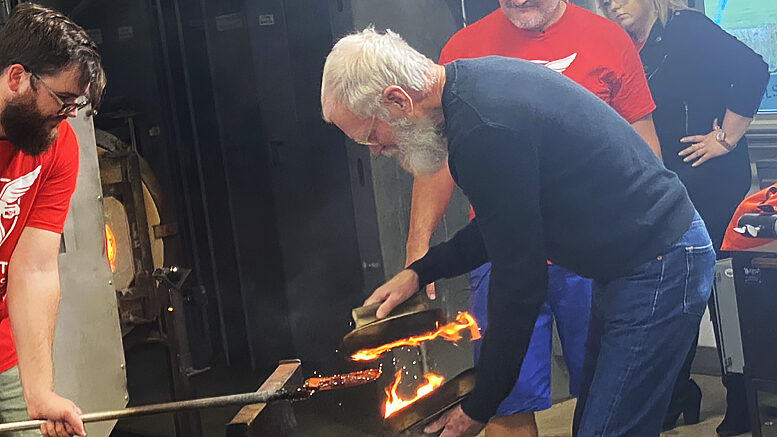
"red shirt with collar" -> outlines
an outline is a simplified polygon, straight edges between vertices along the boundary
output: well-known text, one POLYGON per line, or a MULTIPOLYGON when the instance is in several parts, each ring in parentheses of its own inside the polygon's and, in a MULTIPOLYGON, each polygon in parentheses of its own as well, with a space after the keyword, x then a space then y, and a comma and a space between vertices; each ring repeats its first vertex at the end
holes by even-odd
MULTIPOLYGON (((519 29, 505 16, 500 7, 490 14, 455 33, 441 51, 439 63, 444 64, 458 59, 483 57, 492 55, 524 59, 552 68, 595 94, 616 110, 623 118, 632 123, 651 113, 655 108, 638 52, 629 36, 614 22, 567 2, 566 9, 560 19, 542 32, 519 29)), ((516 77, 515 86, 532 86, 521 82, 521 77, 516 77)), ((474 211, 470 210, 470 218, 474 217, 474 211)))
POLYGON ((75 134, 70 126, 65 120, 58 125, 58 136, 47 151, 37 156, 29 156, 14 148, 11 143, 5 140, 0 140, 0 299, 0 372, 7 370, 17 364, 15 348, 13 342, 5 299, 6 295, 8 263, 24 227, 32 227, 58 233, 62 231, 69 207, 70 199, 75 188, 78 169, 79 150, 75 134))

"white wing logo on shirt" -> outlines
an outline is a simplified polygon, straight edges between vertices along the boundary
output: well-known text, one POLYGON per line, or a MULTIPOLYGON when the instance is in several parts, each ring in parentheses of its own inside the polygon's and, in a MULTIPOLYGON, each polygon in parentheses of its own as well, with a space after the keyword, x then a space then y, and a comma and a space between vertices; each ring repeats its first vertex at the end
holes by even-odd
POLYGON ((551 69, 559 73, 563 73, 572 63, 575 59, 578 53, 574 53, 562 59, 552 61, 538 60, 531 60, 530 62, 537 64, 542 65, 551 69))
POLYGON ((14 229, 20 213, 19 199, 26 193, 36 180, 42 167, 40 165, 29 173, 7 183, 0 192, 0 217, 3 217, 0 221, 0 247, 14 229), (7 226, 6 224, 8 220, 12 220, 7 226))

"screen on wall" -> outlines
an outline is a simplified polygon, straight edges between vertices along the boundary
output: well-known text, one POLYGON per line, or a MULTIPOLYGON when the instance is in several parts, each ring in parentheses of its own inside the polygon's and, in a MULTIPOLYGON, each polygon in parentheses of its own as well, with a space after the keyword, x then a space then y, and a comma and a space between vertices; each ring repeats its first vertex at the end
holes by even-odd
POLYGON ((705 12, 707 16, 718 24, 724 29, 745 43, 762 56, 769 65, 771 76, 759 112, 766 113, 777 113, 777 0, 705 0, 705 12))

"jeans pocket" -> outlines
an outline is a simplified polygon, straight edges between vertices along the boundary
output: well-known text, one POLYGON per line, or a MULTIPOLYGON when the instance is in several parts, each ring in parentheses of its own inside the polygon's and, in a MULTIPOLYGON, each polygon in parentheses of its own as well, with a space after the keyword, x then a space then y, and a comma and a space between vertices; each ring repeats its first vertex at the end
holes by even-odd
POLYGON ((714 273, 715 253, 711 243, 704 246, 685 246, 686 272, 686 278, 684 290, 683 308, 683 312, 687 314, 693 314, 701 317, 705 311, 711 291, 714 273))

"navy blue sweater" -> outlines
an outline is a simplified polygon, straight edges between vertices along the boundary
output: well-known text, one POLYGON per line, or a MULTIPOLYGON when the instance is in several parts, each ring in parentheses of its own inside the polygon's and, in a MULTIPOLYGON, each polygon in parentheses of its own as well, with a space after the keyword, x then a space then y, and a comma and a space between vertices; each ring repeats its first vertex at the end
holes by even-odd
POLYGON ((546 258, 580 275, 606 282, 627 273, 634 267, 665 252, 689 227, 694 211, 685 189, 675 174, 667 170, 631 126, 599 98, 557 72, 525 61, 498 56, 446 63, 446 82, 442 99, 449 149, 449 165, 453 176, 474 207, 477 217, 447 242, 431 248, 426 256, 411 265, 423 284, 464 273, 490 260, 492 265, 488 307, 488 325, 477 366, 476 387, 462 405, 466 414, 485 423, 511 390, 519 372, 540 306, 546 300, 547 272, 546 258))

